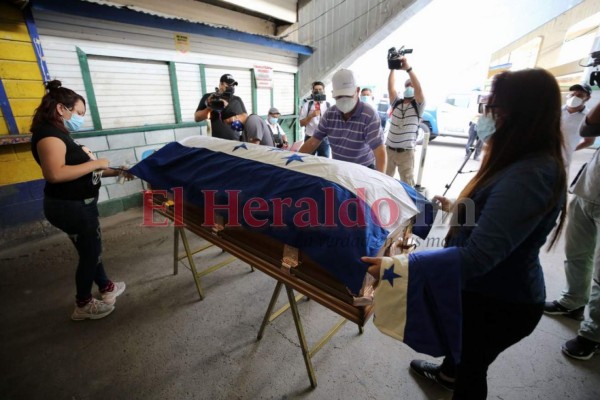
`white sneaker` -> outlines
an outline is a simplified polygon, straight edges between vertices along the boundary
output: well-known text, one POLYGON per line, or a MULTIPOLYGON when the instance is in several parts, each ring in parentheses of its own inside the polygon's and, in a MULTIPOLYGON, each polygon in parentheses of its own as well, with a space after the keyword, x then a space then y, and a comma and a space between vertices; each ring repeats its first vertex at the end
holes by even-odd
POLYGON ((126 286, 125 282, 113 282, 113 290, 109 292, 107 292, 101 293, 101 298, 103 302, 109 305, 114 305, 116 301, 116 298, 124 292, 126 288, 126 286))
POLYGON ((71 317, 71 319, 76 321, 88 319, 100 319, 105 317, 114 311, 114 306, 105 303, 105 302, 93 298, 89 303, 82 307, 76 307, 71 317))

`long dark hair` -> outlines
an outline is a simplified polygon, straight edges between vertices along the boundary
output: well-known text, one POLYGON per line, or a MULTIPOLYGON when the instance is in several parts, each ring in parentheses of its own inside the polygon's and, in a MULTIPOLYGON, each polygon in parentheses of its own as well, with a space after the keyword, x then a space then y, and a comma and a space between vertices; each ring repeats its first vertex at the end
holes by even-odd
MULTIPOLYGON (((543 69, 536 68, 512 72, 507 71, 495 76, 487 108, 497 122, 496 132, 486 141, 487 148, 479 171, 462 191, 456 204, 460 204, 460 199, 471 198, 476 191, 487 184, 499 172, 514 163, 535 154, 551 157, 556 163, 558 170, 558 177, 554 190, 553 197, 544 211, 548 212, 558 204, 566 190, 566 174, 563 157, 564 144, 561 129, 561 99, 560 90, 556 80, 550 73, 543 69)), ((549 248, 553 246, 560 234, 566 214, 566 203, 563 204, 558 225, 551 240, 549 248)), ((457 225, 450 229, 449 236, 456 234, 457 225)), ((462 207, 458 207, 457 211, 459 220, 464 220, 460 215, 462 207)))
POLYGON ((68 88, 62 87, 62 83, 58 80, 53 80, 45 83, 46 93, 43 97, 40 104, 34 114, 31 126, 31 131, 40 126, 47 123, 51 124, 65 133, 69 135, 69 131, 65 128, 62 117, 58 113, 56 109, 57 104, 62 104, 69 109, 72 109, 77 101, 82 101, 85 107, 85 99, 80 95, 68 88))

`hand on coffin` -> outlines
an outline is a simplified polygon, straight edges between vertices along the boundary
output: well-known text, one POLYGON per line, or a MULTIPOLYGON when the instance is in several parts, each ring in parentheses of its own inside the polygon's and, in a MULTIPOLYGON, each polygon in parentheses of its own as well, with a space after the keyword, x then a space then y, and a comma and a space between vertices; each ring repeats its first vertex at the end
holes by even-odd
POLYGON ((367 272, 372 276, 378 281, 380 277, 380 272, 382 261, 384 257, 361 257, 361 260, 366 263, 373 264, 368 267, 368 268, 367 272))
POLYGON ((433 197, 433 201, 437 203, 443 211, 448 212, 452 209, 454 205, 453 201, 445 197, 437 195, 433 197))

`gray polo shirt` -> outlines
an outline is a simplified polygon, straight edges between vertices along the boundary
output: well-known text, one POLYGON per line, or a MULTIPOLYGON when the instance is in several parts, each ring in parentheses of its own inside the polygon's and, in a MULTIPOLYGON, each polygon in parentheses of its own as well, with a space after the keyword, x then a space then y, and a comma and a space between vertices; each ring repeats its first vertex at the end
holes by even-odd
POLYGON ((244 125, 244 140, 247 142, 251 142, 256 139, 259 140, 261 145, 269 146, 274 147, 274 144, 271 131, 266 121, 265 121, 259 116, 255 114, 251 114, 247 119, 244 125))

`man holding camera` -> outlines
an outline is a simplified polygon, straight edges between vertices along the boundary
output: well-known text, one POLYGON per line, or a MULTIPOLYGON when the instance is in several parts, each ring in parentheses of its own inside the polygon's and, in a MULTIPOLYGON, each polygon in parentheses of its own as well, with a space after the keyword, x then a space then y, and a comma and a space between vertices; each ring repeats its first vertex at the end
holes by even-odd
POLYGON ((390 103, 392 107, 392 111, 388 135, 386 141, 387 165, 386 174, 393 177, 397 168, 402 181, 414 187, 414 154, 420 121, 425 105, 425 100, 420 83, 413 69, 407 61, 402 52, 395 52, 395 49, 390 49, 388 56, 388 66, 390 70, 388 81, 388 88, 390 103), (400 97, 395 89, 395 69, 405 70, 410 78, 405 82, 404 91, 400 97))
MULTIPOLYGON (((563 353, 570 357, 581 360, 587 360, 600 353, 600 149, 597 149, 588 163, 584 165, 571 184, 570 191, 574 195, 569 205, 567 226, 565 236, 566 240, 565 249, 566 260, 565 264, 566 285, 559 299, 545 303, 544 313, 554 315, 561 315, 581 321, 577 336, 565 342, 562 347, 563 353), (584 310, 587 304, 589 313, 586 318, 584 310)), ((580 136, 585 140, 579 144, 587 142, 592 143, 600 134, 600 104, 597 104, 583 120, 578 130, 580 136)))
POLYGON ((309 140, 305 142, 299 151, 303 153, 313 153, 325 138, 329 138, 333 159, 351 162, 384 172, 386 167, 386 156, 381 129, 379 116, 374 109, 359 100, 360 89, 356 84, 353 72, 346 69, 341 69, 332 76, 333 96, 336 101, 336 105, 328 109, 323 115, 318 126, 309 140))
MULTIPOLYGON (((329 107, 329 103, 326 101, 326 97, 324 93, 324 89, 325 85, 319 81, 312 82, 312 94, 310 99, 302 106, 299 117, 300 119, 300 125, 305 128, 305 137, 304 141, 307 142, 313 134, 319 124, 321 115, 325 113, 329 107)), ((311 154, 329 158, 330 154, 330 149, 329 140, 326 136, 321 142, 317 149, 311 154)))
POLYGON ((198 107, 194 115, 195 121, 199 122, 210 118, 212 136, 218 138, 240 141, 240 129, 235 126, 241 120, 245 120, 247 116, 247 112, 242 99, 234 95, 235 87, 239 83, 229 74, 225 74, 221 76, 219 86, 214 93, 207 93, 201 99, 198 107))

